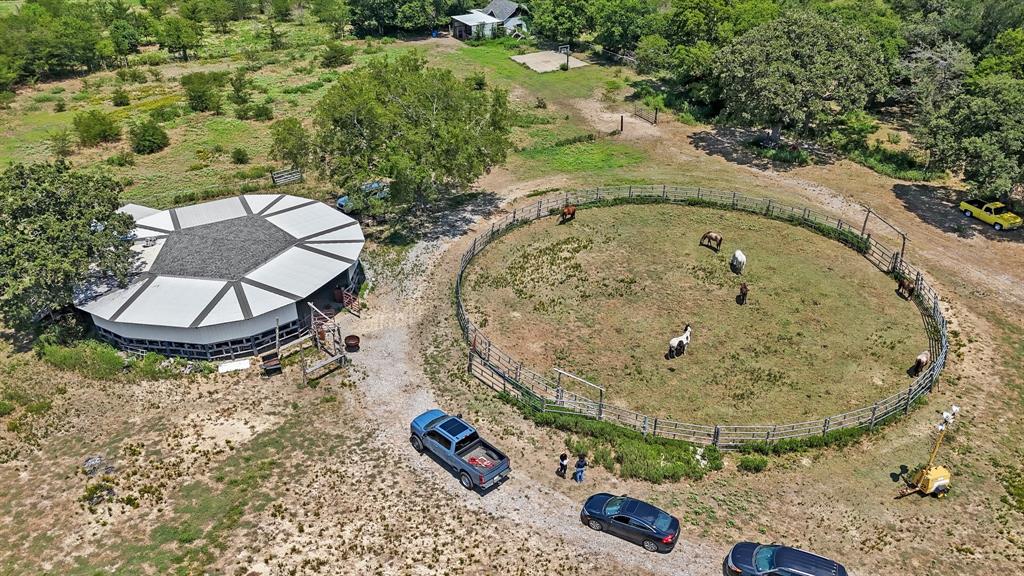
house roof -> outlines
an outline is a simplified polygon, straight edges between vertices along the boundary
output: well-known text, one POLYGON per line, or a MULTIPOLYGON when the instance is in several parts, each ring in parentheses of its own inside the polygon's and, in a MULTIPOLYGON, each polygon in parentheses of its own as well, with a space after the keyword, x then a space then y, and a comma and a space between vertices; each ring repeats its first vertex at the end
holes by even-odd
POLYGON ((249 319, 305 298, 356 263, 365 240, 357 221, 323 203, 288 194, 246 195, 157 212, 136 220, 134 251, 139 255, 140 272, 129 286, 91 293, 77 305, 94 316, 113 322, 195 328, 249 319))
POLYGON ((468 26, 474 26, 484 24, 494 24, 499 23, 502 21, 480 11, 470 11, 472 12, 462 15, 452 16, 453 20, 458 21, 468 26))
POLYGON ((494 17, 502 21, 505 21, 515 14, 519 7, 518 3, 507 0, 493 0, 485 7, 481 11, 494 17))

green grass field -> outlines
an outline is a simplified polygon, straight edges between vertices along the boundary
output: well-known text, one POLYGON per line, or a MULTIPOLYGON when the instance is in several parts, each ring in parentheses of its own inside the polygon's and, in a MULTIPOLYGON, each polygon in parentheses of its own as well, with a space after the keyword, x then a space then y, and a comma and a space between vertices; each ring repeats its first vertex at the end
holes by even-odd
POLYGON ((563 368, 606 386, 608 398, 616 404, 653 415, 701 423, 769 424, 814 419, 866 405, 905 388, 910 379, 904 372, 927 342, 917 309, 895 295, 893 282, 852 250, 801 228, 747 214, 701 208, 658 205, 587 209, 570 225, 557 226, 552 218, 512 231, 482 253, 471 267, 465 283, 469 313, 497 344, 535 369, 563 368), (680 334, 685 323, 693 324, 694 340, 685 357, 669 361, 664 358, 669 339, 680 334), (701 234, 715 229, 726 237, 721 254, 697 246, 701 234), (729 272, 728 257, 737 247, 746 253, 749 265, 742 278, 729 272), (747 307, 734 303, 742 279, 752 288, 747 307))

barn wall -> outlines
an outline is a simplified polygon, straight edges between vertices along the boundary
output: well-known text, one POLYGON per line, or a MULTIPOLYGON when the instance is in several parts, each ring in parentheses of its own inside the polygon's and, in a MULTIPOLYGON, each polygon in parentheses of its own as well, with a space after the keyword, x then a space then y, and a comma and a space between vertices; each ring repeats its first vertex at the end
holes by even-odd
POLYGON ((290 304, 250 319, 200 328, 182 328, 112 322, 93 315, 93 321, 97 326, 126 338, 171 342, 198 344, 208 344, 249 337, 275 328, 275 318, 283 325, 298 319, 295 302, 290 304))

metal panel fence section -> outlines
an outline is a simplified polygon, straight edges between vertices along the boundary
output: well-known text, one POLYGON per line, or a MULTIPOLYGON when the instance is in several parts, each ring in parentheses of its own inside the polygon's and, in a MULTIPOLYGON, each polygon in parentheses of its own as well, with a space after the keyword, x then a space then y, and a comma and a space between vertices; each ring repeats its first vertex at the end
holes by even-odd
POLYGON ((555 194, 514 210, 473 238, 470 248, 462 255, 455 285, 456 315, 469 348, 469 372, 491 388, 544 412, 573 414, 618 424, 645 434, 730 449, 752 442, 767 442, 824 435, 836 430, 856 428, 873 428, 889 418, 909 412, 914 400, 931 391, 945 365, 948 351, 947 323, 941 311, 939 297, 920 272, 900 258, 900 252, 884 246, 863 227, 802 207, 789 206, 773 199, 752 197, 737 193, 688 187, 646 185, 606 187, 555 194), (775 218, 837 231, 836 239, 858 250, 879 270, 897 277, 914 279, 916 289, 912 298, 923 316, 933 362, 905 390, 864 407, 814 421, 761 425, 706 425, 685 423, 635 412, 567 390, 555 380, 534 371, 493 343, 468 317, 462 301, 462 282, 465 270, 474 257, 496 238, 513 227, 560 212, 565 205, 583 205, 609 201, 656 202, 705 205, 747 211, 775 218))

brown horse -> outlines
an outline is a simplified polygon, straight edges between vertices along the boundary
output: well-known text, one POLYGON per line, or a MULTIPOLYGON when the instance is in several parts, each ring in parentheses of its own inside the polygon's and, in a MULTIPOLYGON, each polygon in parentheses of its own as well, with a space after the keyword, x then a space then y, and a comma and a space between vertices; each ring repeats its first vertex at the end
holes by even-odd
POLYGON ((577 208, 575 205, 565 205, 562 210, 559 222, 560 225, 570 220, 574 220, 576 216, 576 212, 577 208))
POLYGON ((745 305, 748 296, 749 290, 747 283, 741 283, 739 289, 739 294, 737 298, 737 303, 741 305, 745 305))
POLYGON ((714 232, 708 231, 700 239, 699 245, 709 247, 707 248, 712 248, 712 244, 714 244, 714 249, 716 252, 720 250, 723 239, 721 234, 714 232))
POLYGON ((916 290, 916 286, 914 280, 907 278, 901 278, 898 283, 897 294, 910 301, 914 296, 916 290))

